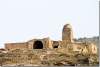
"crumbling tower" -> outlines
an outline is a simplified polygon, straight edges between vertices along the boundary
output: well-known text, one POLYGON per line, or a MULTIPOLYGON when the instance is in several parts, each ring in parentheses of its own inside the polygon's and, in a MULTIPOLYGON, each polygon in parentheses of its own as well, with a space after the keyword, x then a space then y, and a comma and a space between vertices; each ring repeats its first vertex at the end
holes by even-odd
POLYGON ((62 33, 62 41, 66 41, 68 43, 72 43, 73 41, 73 35, 72 26, 69 24, 65 24, 67 25, 64 25, 62 33))

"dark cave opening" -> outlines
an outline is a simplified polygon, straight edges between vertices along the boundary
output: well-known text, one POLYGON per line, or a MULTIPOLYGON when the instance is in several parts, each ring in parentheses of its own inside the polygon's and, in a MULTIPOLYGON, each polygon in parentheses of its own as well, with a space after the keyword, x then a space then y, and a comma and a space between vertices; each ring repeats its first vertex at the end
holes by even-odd
POLYGON ((35 41, 35 43, 33 45, 33 49, 43 49, 43 43, 40 41, 35 41))

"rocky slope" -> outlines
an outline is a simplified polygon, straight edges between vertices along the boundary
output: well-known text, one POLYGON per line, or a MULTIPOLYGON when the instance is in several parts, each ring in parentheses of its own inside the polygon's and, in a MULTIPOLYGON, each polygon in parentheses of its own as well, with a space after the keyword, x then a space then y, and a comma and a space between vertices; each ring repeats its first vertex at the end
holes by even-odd
POLYGON ((51 49, 45 50, 21 50, 17 49, 9 52, 7 53, 0 53, 0 63, 1 67, 3 65, 25 65, 40 66, 80 66, 78 65, 83 66, 83 65, 85 66, 92 65, 96 65, 98 64, 97 55, 92 56, 79 54, 71 51, 69 52, 70 51, 66 51, 66 49, 67 48, 63 49, 65 52, 62 51, 62 49, 58 49, 52 50, 51 49))

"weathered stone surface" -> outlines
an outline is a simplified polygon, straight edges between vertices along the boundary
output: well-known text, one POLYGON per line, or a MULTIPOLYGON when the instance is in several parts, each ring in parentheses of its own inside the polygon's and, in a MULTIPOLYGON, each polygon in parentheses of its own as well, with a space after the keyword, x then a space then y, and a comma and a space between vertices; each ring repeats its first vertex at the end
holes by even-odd
POLYGON ((0 54, 0 63, 1 65, 10 64, 14 64, 12 65, 16 64, 20 65, 21 64, 25 65, 28 64, 36 65, 45 66, 49 66, 47 65, 52 66, 52 65, 59 66, 63 66, 61 65, 65 66, 69 66, 67 65, 74 66, 78 64, 83 65, 96 64, 94 65, 98 64, 98 61, 95 54, 93 57, 93 54, 90 58, 90 56, 87 56, 75 53, 76 52, 68 52, 66 53, 60 52, 57 50, 52 50, 54 49, 50 50, 49 49, 47 50, 34 50, 36 51, 30 50, 21 50, 15 49, 17 50, 11 51, 8 53, 4 53, 0 54))
POLYGON ((73 35, 72 26, 69 24, 65 24, 67 25, 64 25, 62 33, 62 40, 64 40, 70 43, 74 42, 73 41, 73 35))
POLYGON ((6 43, 5 46, 5 50, 8 50, 5 52, 1 51, 0 54, 0 63, 1 65, 12 64, 24 65, 27 64, 35 66, 35 65, 38 66, 36 65, 43 66, 55 66, 53 65, 58 66, 66 66, 71 65, 69 66, 81 65, 98 64, 98 60, 96 59, 99 58, 95 56, 97 56, 97 48, 95 44, 86 42, 75 42, 73 39, 73 35, 72 26, 69 24, 65 24, 67 25, 64 25, 62 32, 62 41, 54 41, 47 37, 48 38, 38 39, 33 39, 26 42, 20 43, 6 43), (90 58, 91 57, 93 58, 90 58))

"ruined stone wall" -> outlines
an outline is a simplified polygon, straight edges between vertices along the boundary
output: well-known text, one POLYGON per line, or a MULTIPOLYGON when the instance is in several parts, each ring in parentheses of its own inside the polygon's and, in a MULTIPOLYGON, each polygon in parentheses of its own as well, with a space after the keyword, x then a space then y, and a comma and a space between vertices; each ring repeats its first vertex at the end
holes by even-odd
POLYGON ((74 44, 73 42, 73 51, 83 51, 81 50, 85 48, 85 43, 79 43, 75 42, 74 44))
POLYGON ((52 49, 53 48, 52 45, 52 41, 48 38, 44 38, 42 39, 35 39, 28 41, 28 49, 34 49, 34 45, 37 45, 37 47, 41 47, 39 46, 42 45, 44 47, 39 49, 50 49, 48 48, 52 49), (38 45, 39 44, 36 44, 37 41, 40 42, 42 43, 38 45))
POLYGON ((58 41, 53 41, 52 47, 55 48, 59 48, 59 46, 60 46, 58 41))
POLYGON ((50 40, 49 36, 48 38, 44 38, 43 40, 44 46, 46 49, 52 49, 53 48, 52 43, 53 45, 53 41, 51 40, 50 40))
POLYGON ((73 44, 73 51, 77 51, 83 54, 97 54, 97 46, 95 44, 91 43, 85 43, 79 42, 81 43, 76 42, 74 43, 73 44))
POLYGON ((27 49, 28 47, 28 46, 27 42, 23 42, 25 43, 6 43, 5 45, 5 49, 9 50, 18 49, 27 49))
POLYGON ((98 50, 97 52, 97 46, 95 44, 91 43, 89 43, 87 47, 88 47, 88 50, 90 54, 97 54, 98 50))
POLYGON ((62 41, 56 41, 50 40, 50 38, 49 37, 41 39, 33 39, 26 42, 20 43, 7 43, 5 44, 5 48, 9 50, 16 49, 48 49, 63 48, 67 48, 65 49, 70 51, 71 50, 78 52, 76 51, 80 52, 87 53, 87 52, 96 54, 97 52, 97 47, 93 44, 87 43, 89 44, 85 43, 79 42, 81 43, 77 42, 76 43, 73 39, 73 33, 72 26, 69 24, 65 24, 62 31, 62 41))
POLYGON ((46 48, 46 41, 44 39, 32 39, 32 40, 28 41, 28 49, 38 49, 38 47, 40 47, 40 45, 42 45, 42 48, 39 48, 39 49, 43 49, 46 48), (36 42, 38 43, 39 42, 40 44, 36 44, 36 42), (35 46, 37 47, 35 48, 35 46), (37 46, 36 45, 37 45, 37 46))
POLYGON ((5 47, 7 50, 20 49, 50 49, 48 48, 52 49, 53 48, 52 43, 53 45, 53 40, 52 42, 49 38, 46 38, 42 39, 33 39, 26 42, 20 43, 7 43, 6 42, 5 47))

